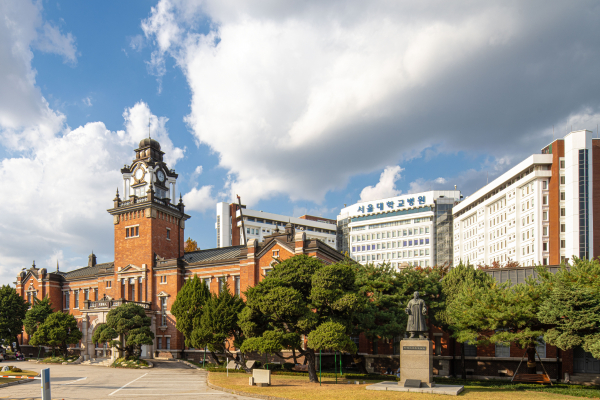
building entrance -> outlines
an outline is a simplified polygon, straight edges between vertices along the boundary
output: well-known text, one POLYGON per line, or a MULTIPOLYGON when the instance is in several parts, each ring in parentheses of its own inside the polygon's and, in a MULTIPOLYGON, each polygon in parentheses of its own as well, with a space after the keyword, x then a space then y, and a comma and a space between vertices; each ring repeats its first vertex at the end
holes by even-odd
POLYGON ((585 351, 580 347, 574 348, 574 373, 592 373, 596 374, 600 373, 600 360, 593 357, 591 353, 585 351))

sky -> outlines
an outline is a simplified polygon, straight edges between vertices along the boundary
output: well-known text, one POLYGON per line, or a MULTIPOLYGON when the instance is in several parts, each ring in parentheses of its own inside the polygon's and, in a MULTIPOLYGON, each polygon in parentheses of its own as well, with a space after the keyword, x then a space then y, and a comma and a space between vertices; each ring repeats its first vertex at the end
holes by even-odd
POLYGON ((85 266, 92 250, 100 263, 114 260, 113 218, 106 212, 122 182, 120 167, 131 162, 138 142, 150 132, 161 144, 168 165, 179 173, 178 186, 190 217, 184 232, 203 248, 216 247, 215 204, 241 196, 243 203, 254 209, 295 216, 307 213, 335 219, 343 204, 433 189, 460 189, 465 197, 542 147, 571 130, 588 129, 596 132, 600 117, 600 39, 596 22, 600 20, 600 3, 593 1, 419 1, 324 1, 136 0, 103 2, 0 0, 0 277, 0 284, 12 284, 19 271, 32 265, 66 271, 85 266))

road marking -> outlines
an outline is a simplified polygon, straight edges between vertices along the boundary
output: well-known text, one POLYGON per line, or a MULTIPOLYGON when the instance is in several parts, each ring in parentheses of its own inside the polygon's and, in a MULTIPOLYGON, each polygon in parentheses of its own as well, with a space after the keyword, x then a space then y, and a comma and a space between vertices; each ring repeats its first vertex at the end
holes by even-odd
POLYGON ((116 393, 118 392, 132 383, 142 378, 147 375, 149 374, 147 373, 131 381, 120 388, 116 390, 109 394, 109 396, 111 396, 116 393))
POLYGON ((77 382, 83 380, 87 379, 87 377, 82 377, 84 378, 81 378, 71 381, 64 383, 54 383, 54 385, 66 385, 77 382))

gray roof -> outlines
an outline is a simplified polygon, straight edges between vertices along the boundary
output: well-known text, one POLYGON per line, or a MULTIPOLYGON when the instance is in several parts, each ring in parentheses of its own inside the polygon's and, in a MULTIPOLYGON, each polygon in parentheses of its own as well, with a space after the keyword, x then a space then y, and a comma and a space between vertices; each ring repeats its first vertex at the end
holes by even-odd
POLYGON ((95 276, 99 273, 104 269, 108 269, 107 273, 108 272, 112 272, 114 268, 114 262, 107 263, 97 264, 91 267, 88 266, 81 268, 68 272, 64 275, 67 280, 87 277, 91 277, 95 276))
POLYGON ((216 248, 185 253, 183 258, 188 264, 217 261, 234 259, 240 256, 242 251, 246 246, 243 245, 239 246, 233 246, 220 248, 216 248))

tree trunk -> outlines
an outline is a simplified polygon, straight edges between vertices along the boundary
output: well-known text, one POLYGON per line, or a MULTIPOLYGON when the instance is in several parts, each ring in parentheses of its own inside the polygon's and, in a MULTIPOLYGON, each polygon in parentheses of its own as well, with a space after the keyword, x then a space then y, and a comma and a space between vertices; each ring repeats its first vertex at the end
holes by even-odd
POLYGON ((218 357, 214 351, 210 351, 211 356, 214 358, 215 362, 217 365, 218 367, 220 364, 220 362, 218 357))
POLYGON ((294 364, 297 364, 297 360, 296 353, 294 348, 292 348, 292 352, 294 364))
POLYGON ((528 374, 536 374, 537 372, 535 356, 536 356, 536 343, 531 343, 530 342, 526 351, 527 353, 527 359, 528 357, 527 364, 528 374))
POLYGON ((464 342, 462 343, 461 344, 461 378, 464 380, 466 380, 466 367, 465 350, 465 346, 464 342))
POLYGON ((315 353, 313 349, 307 348, 306 355, 305 353, 305 358, 308 359, 308 369, 309 381, 314 383, 318 382, 318 378, 316 370, 316 358, 315 353))

